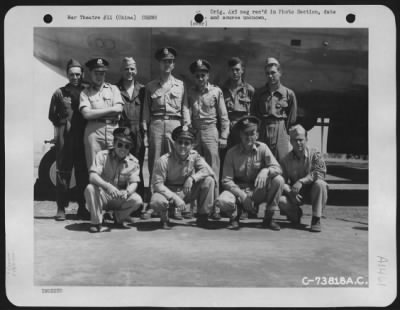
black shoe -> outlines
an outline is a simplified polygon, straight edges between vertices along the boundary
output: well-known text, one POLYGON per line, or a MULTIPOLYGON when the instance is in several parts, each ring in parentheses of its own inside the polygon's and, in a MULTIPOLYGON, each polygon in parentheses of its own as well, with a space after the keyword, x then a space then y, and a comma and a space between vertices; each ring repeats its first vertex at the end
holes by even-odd
POLYGON ((187 212, 182 212, 182 217, 185 219, 192 219, 193 217, 193 215, 191 211, 185 211, 187 212))
POLYGON ((244 210, 240 216, 240 219, 243 220, 248 219, 248 217, 249 217, 247 212, 245 211, 244 210))
POLYGON ((239 220, 235 219, 231 219, 230 222, 230 224, 228 228, 232 230, 238 230, 240 229, 239 220))
POLYGON ((292 220, 293 225, 298 226, 302 225, 301 224, 301 217, 303 216, 303 212, 301 208, 299 207, 298 209, 298 213, 296 218, 293 222, 292 220))
POLYGON ((209 218, 213 220, 221 220, 221 216, 220 213, 215 212, 211 214, 209 218))
POLYGON ((65 210, 63 209, 58 209, 57 213, 55 217, 55 220, 58 221, 65 221, 66 219, 65 210))
POLYGON ((77 212, 76 215, 77 219, 86 220, 90 220, 90 212, 84 207, 79 207, 77 212))
POLYGON ((130 229, 131 227, 130 228, 129 223, 122 221, 124 222, 119 223, 115 221, 114 224, 115 227, 119 229, 130 229))
POLYGON ((114 223, 115 221, 115 220, 111 213, 107 212, 106 212, 103 217, 103 224, 106 223, 114 223))
POLYGON ((263 220, 262 225, 264 228, 268 228, 275 231, 279 231, 280 229, 279 223, 278 225, 272 218, 267 218, 263 220))
POLYGON ((161 219, 160 224, 160 228, 166 230, 170 230, 173 228, 170 226, 170 222, 168 221, 162 221, 161 219))
POLYGON ((310 231, 313 232, 321 232, 321 228, 320 217, 317 217, 313 216, 312 219, 310 231))
POLYGON ((206 227, 208 224, 208 215, 204 214, 199 214, 196 220, 196 225, 200 227, 206 227))
POLYGON ((176 219, 177 220, 182 220, 183 218, 181 212, 179 210, 175 210, 175 211, 171 217, 172 218, 176 219))

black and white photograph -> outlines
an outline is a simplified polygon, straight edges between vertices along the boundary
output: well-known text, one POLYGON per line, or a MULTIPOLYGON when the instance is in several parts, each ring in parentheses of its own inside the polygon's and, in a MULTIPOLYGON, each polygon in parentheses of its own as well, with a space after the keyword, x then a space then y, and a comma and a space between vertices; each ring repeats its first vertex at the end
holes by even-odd
MULTIPOLYGON (((395 128, 395 73, 389 62, 395 54, 394 34, 390 11, 383 7, 242 6, 176 7, 155 8, 148 7, 50 7, 36 8, 21 29, 11 29, 17 12, 8 13, 5 26, 6 87, 6 198, 6 229, 9 233, 6 252, 6 273, 9 298, 19 305, 53 305, 98 306, 101 299, 105 306, 313 306, 388 305, 395 296, 395 172, 395 128), (26 56, 22 62, 30 67, 29 92, 20 95, 13 84, 17 76, 6 69, 26 56), (23 233, 17 233, 14 223, 22 213, 26 224, 23 233), (14 198, 19 175, 26 177, 20 196, 14 198), (19 31, 31 36, 29 43, 21 44, 15 36, 19 31), (31 296, 24 298, 18 296, 18 285, 29 288, 31 296), (24 122, 10 123, 22 109, 27 109, 24 122), (378 26, 369 18, 375 11, 379 20, 387 19, 378 26), (28 96, 30 100, 17 107, 15 102, 28 96), (393 31, 385 38, 379 35, 381 29, 393 31), (23 162, 18 169, 9 169, 18 161, 23 162), (21 135, 20 125, 31 129, 21 135), (293 290, 293 299, 283 297, 293 290)), ((27 14, 27 7, 15 11, 27 14)))

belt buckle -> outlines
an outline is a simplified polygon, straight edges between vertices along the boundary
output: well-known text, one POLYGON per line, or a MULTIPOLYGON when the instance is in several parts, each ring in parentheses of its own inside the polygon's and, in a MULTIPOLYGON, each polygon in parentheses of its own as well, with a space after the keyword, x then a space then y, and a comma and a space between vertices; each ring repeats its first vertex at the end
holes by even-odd
POLYGON ((169 120, 170 118, 170 116, 166 115, 164 115, 163 118, 165 120, 169 120))

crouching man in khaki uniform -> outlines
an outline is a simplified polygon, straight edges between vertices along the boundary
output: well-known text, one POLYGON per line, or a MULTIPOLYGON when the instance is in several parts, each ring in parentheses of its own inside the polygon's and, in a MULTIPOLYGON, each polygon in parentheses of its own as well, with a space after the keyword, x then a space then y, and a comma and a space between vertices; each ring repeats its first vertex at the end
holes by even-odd
POLYGON ((312 218, 310 231, 315 232, 321 232, 321 227, 320 218, 327 201, 328 191, 328 185, 324 180, 326 172, 326 165, 320 153, 314 149, 307 148, 307 131, 300 125, 296 125, 289 129, 290 140, 293 150, 287 154, 281 162, 283 173, 286 183, 284 187, 283 192, 279 205, 281 209, 293 223, 300 224, 302 213, 300 206, 306 200, 310 200, 312 205, 312 218))
POLYGON ((231 217, 231 229, 239 229, 239 220, 242 210, 252 213, 257 213, 257 207, 262 204, 266 205, 266 210, 262 225, 273 230, 280 230, 280 226, 274 220, 274 216, 279 210, 278 203, 281 195, 284 182, 279 164, 266 144, 257 141, 258 137, 258 130, 260 121, 255 116, 245 116, 238 120, 235 126, 240 135, 241 142, 228 150, 225 159, 223 169, 222 185, 225 191, 220 194, 215 203, 215 207, 231 217))
POLYGON ((193 148, 193 143, 195 138, 195 134, 193 130, 186 126, 179 126, 173 130, 172 135, 175 144, 173 151, 163 155, 157 160, 154 168, 151 182, 153 193, 150 203, 150 208, 159 213, 161 218, 161 228, 166 229, 170 229, 168 214, 168 207, 177 207, 181 212, 185 211, 186 203, 197 201, 198 210, 197 225, 204 226, 207 224, 209 215, 213 210, 213 205, 215 197, 215 193, 216 179, 212 169, 206 162, 193 148))
POLYGON ((130 128, 123 127, 113 130, 114 140, 114 144, 112 149, 98 152, 92 165, 89 171, 89 180, 90 184, 85 188, 85 198, 90 212, 92 225, 89 230, 92 232, 101 232, 108 229, 102 226, 103 216, 103 210, 112 210, 114 214, 115 224, 123 228, 127 228, 125 221, 131 221, 130 214, 141 207, 143 203, 142 198, 135 192, 140 181, 139 172, 140 172, 139 161, 129 152, 133 143, 130 128))

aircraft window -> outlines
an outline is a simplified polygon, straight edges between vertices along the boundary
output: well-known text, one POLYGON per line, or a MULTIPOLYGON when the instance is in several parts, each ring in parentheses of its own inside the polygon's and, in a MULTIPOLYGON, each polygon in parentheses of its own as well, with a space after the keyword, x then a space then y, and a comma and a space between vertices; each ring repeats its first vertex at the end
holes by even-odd
POLYGON ((291 46, 301 46, 301 40, 296 39, 292 39, 291 42, 291 46))

